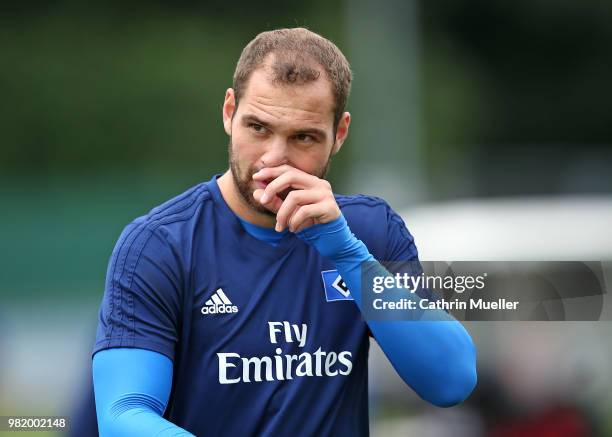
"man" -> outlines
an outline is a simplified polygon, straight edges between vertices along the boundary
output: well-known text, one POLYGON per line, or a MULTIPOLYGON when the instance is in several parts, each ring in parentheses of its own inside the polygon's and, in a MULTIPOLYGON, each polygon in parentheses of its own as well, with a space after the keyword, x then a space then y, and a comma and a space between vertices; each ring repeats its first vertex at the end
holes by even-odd
POLYGON ((367 366, 369 335, 374 337, 404 380, 424 399, 439 406, 451 406, 468 397, 476 382, 474 345, 462 325, 443 311, 432 312, 427 321, 364 322, 361 311, 361 266, 365 261, 376 271, 388 274, 375 260, 418 260, 413 240, 399 216, 381 199, 364 196, 335 196, 325 177, 332 156, 339 151, 348 134, 350 114, 344 111, 351 83, 351 71, 345 58, 333 43, 303 28, 263 32, 246 46, 238 62, 232 87, 226 93, 223 108, 223 125, 229 137, 229 170, 157 207, 125 228, 110 260, 92 365, 100 435, 368 435, 367 366))

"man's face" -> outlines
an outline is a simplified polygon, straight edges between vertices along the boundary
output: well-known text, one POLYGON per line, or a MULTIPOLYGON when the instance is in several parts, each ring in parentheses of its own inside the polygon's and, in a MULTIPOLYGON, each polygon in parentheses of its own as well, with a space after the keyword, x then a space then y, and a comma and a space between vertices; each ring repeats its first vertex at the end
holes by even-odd
MULTIPOLYGON (((323 74, 316 81, 300 85, 284 85, 271 83, 269 72, 269 65, 265 65, 251 73, 247 87, 240 99, 238 108, 235 108, 233 90, 228 90, 223 109, 224 127, 230 137, 229 150, 230 167, 240 195, 250 207, 261 213, 272 215, 274 214, 254 200, 253 193, 257 188, 265 188, 267 182, 254 182, 251 175, 265 167, 274 167, 286 164, 321 178, 326 176, 332 154, 336 153, 348 132, 349 114, 345 113, 335 138, 333 130, 333 97, 330 83, 323 74)), ((281 197, 287 196, 288 190, 281 197)))

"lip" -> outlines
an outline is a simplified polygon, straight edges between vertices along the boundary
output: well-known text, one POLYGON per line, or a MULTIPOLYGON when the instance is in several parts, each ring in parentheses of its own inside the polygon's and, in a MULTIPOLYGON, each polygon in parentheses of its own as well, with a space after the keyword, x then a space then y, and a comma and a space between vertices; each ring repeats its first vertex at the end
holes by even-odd
POLYGON ((270 181, 271 180, 262 181, 256 180, 254 181, 256 189, 265 189, 269 183, 270 181))

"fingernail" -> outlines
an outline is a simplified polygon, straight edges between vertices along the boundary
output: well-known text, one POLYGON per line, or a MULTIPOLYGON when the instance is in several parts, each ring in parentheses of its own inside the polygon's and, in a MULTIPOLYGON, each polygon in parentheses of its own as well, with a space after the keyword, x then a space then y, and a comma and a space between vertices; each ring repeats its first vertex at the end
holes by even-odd
POLYGON ((268 195, 265 193, 261 196, 260 201, 260 202, 265 203, 268 201, 268 195))

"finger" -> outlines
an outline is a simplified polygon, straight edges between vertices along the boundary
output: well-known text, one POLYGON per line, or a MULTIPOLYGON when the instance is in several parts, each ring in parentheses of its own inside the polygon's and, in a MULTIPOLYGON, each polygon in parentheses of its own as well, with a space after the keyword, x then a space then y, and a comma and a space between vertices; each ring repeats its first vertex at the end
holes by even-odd
POLYGON ((268 179, 275 178, 288 171, 293 170, 297 170, 296 168, 286 164, 278 166, 274 167, 265 167, 261 169, 257 172, 253 174, 253 178, 257 180, 263 180, 268 179))
POLYGON ((291 192, 290 192, 283 202, 277 213, 276 220, 277 221, 276 228, 277 232, 281 232, 286 226, 289 219, 299 206, 314 203, 321 201, 325 198, 325 194, 317 190, 296 190, 291 192))
POLYGON ((261 201, 265 202, 276 195, 278 195, 288 188, 301 189, 311 188, 315 187, 319 179, 312 175, 292 169, 282 174, 274 179, 265 187, 263 196, 261 201))
POLYGON ((270 199, 266 202, 261 202, 261 198, 264 192, 264 189, 256 189, 253 193, 254 199, 259 202, 267 209, 275 213, 277 213, 282 205, 283 201, 279 197, 275 196, 274 198, 270 199))
POLYGON ((291 232, 297 232, 297 229, 303 228, 304 223, 310 219, 314 222, 307 225, 327 223, 337 219, 341 214, 340 210, 334 200, 325 200, 312 204, 304 205, 299 208, 288 221, 287 225, 291 232))
POLYGON ((302 207, 298 207, 294 212, 294 214, 290 217, 289 222, 293 224, 293 233, 297 233, 315 224, 315 219, 311 217, 307 217, 304 219, 305 214, 308 214, 308 208, 300 214, 297 214, 302 207))
POLYGON ((298 233, 307 228, 314 225, 315 224, 313 219, 309 219, 307 220, 306 220, 293 231, 294 233, 298 233))
POLYGON ((316 223, 318 218, 325 213, 325 206, 320 203, 316 204, 311 204, 300 206, 298 209, 289 220, 288 225, 291 232, 296 232, 297 229, 310 226, 316 223))

